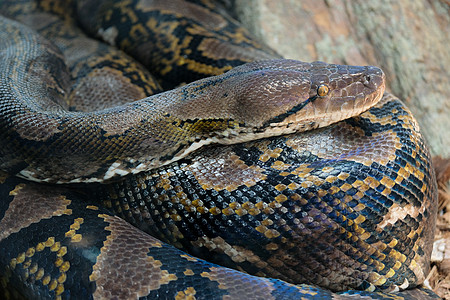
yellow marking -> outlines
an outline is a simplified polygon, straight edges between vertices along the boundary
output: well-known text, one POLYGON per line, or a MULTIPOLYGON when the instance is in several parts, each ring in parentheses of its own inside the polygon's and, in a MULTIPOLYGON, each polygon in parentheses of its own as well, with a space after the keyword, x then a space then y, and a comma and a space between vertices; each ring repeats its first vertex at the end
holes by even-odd
POLYGON ((329 176, 324 180, 327 182, 332 183, 336 181, 337 179, 337 177, 335 176, 329 176))
POLYGON ((374 292, 376 288, 373 284, 369 284, 371 285, 369 287, 365 289, 365 291, 372 292, 374 292))
MULTIPOLYGON (((170 216, 172 220, 178 222, 182 220, 181 216, 177 214, 173 214, 170 216)), ((199 211, 200 207, 196 209, 198 210, 197 211, 201 212, 199 213, 204 213, 203 211, 199 211)))
POLYGON ((365 233, 361 234, 359 238, 363 241, 369 238, 371 235, 369 232, 363 232, 365 233))
POLYGON ((66 273, 63 273, 58 277, 57 282, 59 283, 63 283, 65 282, 67 278, 66 273))
POLYGON ((32 257, 35 253, 35 248, 32 247, 28 249, 25 254, 27 258, 28 257, 32 257))
POLYGON ((342 180, 348 179, 347 178, 351 175, 347 173, 346 173, 342 173, 337 176, 337 177, 342 180))
POLYGON ((266 162, 271 158, 268 154, 264 153, 259 157, 259 160, 262 162, 266 162))
POLYGON ((54 264, 55 264, 55 266, 59 268, 64 262, 64 260, 62 258, 58 257, 57 257, 54 264))
POLYGON ((42 284, 44 285, 48 285, 49 284, 51 279, 50 275, 46 275, 42 280, 42 284))
POLYGON ((197 199, 192 201, 192 205, 197 206, 195 207, 202 206, 203 206, 203 202, 201 200, 197 199))
POLYGON ((54 278, 53 281, 52 279, 48 287, 50 289, 48 290, 52 290, 56 289, 58 283, 57 282, 54 278))
POLYGON ((166 270, 165 270, 162 272, 166 274, 164 274, 167 279, 167 281, 173 281, 178 279, 178 277, 174 274, 168 274, 166 270))
POLYGON ((310 181, 303 181, 300 186, 304 188, 309 188, 314 186, 314 184, 310 181))
MULTIPOLYGON (((382 262, 378 261, 374 261, 375 265, 376 265, 375 267, 377 271, 382 271, 385 267, 385 266, 382 262)), ((380 258, 379 259, 380 261, 380 258)))
POLYGON ((45 273, 44 269, 43 268, 39 268, 37 273, 36 274, 35 278, 37 281, 41 280, 45 273))
POLYGON ((425 193, 426 189, 427 191, 427 186, 424 184, 421 188, 421 192, 425 193))
POLYGON ((392 248, 393 248, 398 244, 398 240, 394 239, 392 239, 390 243, 387 245, 392 248))
POLYGON ((364 180, 365 183, 372 188, 375 188, 379 186, 380 184, 381 183, 377 180, 371 177, 366 177, 364 180))
POLYGON ((44 241, 44 245, 47 247, 50 247, 54 245, 55 241, 55 238, 53 237, 49 237, 45 243, 44 241))
POLYGON ((354 219, 355 224, 359 224, 365 221, 366 219, 363 215, 359 215, 356 219, 354 219))
POLYGON ((373 283, 375 286, 380 286, 384 284, 387 280, 386 278, 382 277, 380 279, 373 283))
POLYGON ((369 188, 367 184, 360 180, 356 180, 352 185, 356 190, 357 188, 360 192, 364 192, 368 190, 369 188))
POLYGON ((277 196, 276 195, 275 200, 280 203, 281 203, 287 200, 288 199, 285 195, 282 194, 277 196))
POLYGON ((16 259, 17 263, 21 264, 22 263, 26 260, 25 259, 26 256, 24 252, 23 252, 19 254, 16 259))
POLYGON ((254 207, 254 204, 252 202, 248 201, 242 204, 242 208, 247 209, 247 210, 254 207))
POLYGON ((72 238, 76 233, 76 231, 74 230, 70 230, 65 233, 65 237, 72 238))
POLYGON ((196 274, 191 270, 191 269, 186 269, 183 273, 187 276, 191 276, 196 274))
POLYGON ((398 270, 402 265, 403 264, 399 261, 396 261, 396 262, 392 268, 395 270, 398 270))
POLYGON ((352 187, 353 186, 347 183, 345 183, 340 187, 341 189, 341 190, 345 192, 351 189, 352 187))
MULTIPOLYGON (((82 240, 82 236, 81 234, 77 234, 76 231, 80 229, 82 223, 83 224, 84 223, 84 219, 82 218, 76 218, 74 221, 74 223, 70 225, 70 230, 65 233, 65 237, 71 238, 71 242, 75 242, 73 243, 79 242, 82 240)), ((62 250, 67 252, 67 249, 64 250, 62 250)))
POLYGON ((181 254, 183 255, 180 255, 180 257, 184 258, 189 261, 196 262, 197 260, 196 258, 185 254, 181 254))
POLYGON ((388 177, 384 177, 380 180, 381 184, 382 184, 386 186, 387 188, 391 188, 395 185, 395 181, 394 181, 388 177))
POLYGON ((24 262, 22 266, 24 270, 25 269, 28 269, 31 265, 31 260, 28 260, 24 262))
POLYGON ((282 191, 286 189, 286 185, 282 184, 279 184, 275 186, 275 189, 281 192, 282 191))
POLYGON ((59 251, 61 246, 60 247, 60 242, 57 242, 53 244, 50 248, 50 249, 52 252, 56 252, 59 251))
POLYGON ((253 216, 260 214, 262 212, 257 208, 252 208, 248 210, 248 213, 253 216))
MULTIPOLYGON (((208 210, 207 208, 203 206, 199 206, 198 208, 197 206, 197 212, 202 213, 200 214, 204 214, 209 211, 208 210)), ((181 218, 180 219, 181 221, 181 218)))
POLYGON ((389 256, 395 259, 396 260, 400 260, 401 258, 401 256, 402 254, 396 250, 392 249, 389 254, 389 256))
POLYGON ((293 175, 298 175, 300 177, 308 177, 308 175, 310 172, 310 171, 314 170, 313 168, 309 168, 308 169, 307 164, 304 164, 300 166, 293 171, 292 172, 293 175))
POLYGON ((35 249, 36 249, 37 252, 43 251, 45 248, 45 244, 41 242, 37 244, 35 249))
POLYGON ((405 170, 411 174, 412 174, 418 178, 419 180, 423 180, 424 176, 424 174, 416 168, 412 166, 408 163, 407 163, 405 167, 405 170))
POLYGON ((183 291, 179 291, 175 296, 175 300, 193 300, 197 299, 195 297, 196 292, 194 288, 192 287, 188 287, 187 289, 183 291))
POLYGON ((267 227, 263 225, 260 225, 255 228, 258 232, 263 233, 267 230, 267 227))
POLYGON ((61 266, 60 268, 60 272, 67 272, 70 268, 70 263, 69 261, 65 261, 61 266))
POLYGON ((29 269, 29 273, 32 274, 36 273, 38 270, 38 266, 35 262, 29 269))
POLYGON ((387 196, 391 193, 391 189, 389 188, 385 188, 381 193, 382 195, 387 196))
POLYGON ((359 236, 365 232, 365 230, 359 226, 355 225, 355 228, 354 229, 356 234, 359 236))
POLYGON ((268 226, 273 225, 273 221, 270 219, 263 219, 265 220, 261 221, 261 224, 265 226, 268 226))
POLYGON ((14 196, 18 195, 19 191, 25 187, 25 184, 21 183, 22 184, 19 184, 11 191, 9 193, 10 196, 14 196))
POLYGON ((222 213, 227 216, 234 214, 234 210, 229 207, 228 207, 224 209, 223 208, 222 213))
POLYGON ((263 209, 268 206, 267 205, 265 202, 259 202, 255 204, 255 207, 262 210, 263 209))
POLYGON ((357 212, 358 212, 364 209, 365 207, 365 205, 361 203, 360 203, 354 207, 353 210, 357 212))
POLYGON ((274 243, 270 243, 266 245, 265 249, 270 251, 274 251, 278 249, 279 248, 278 244, 274 243))
POLYGON ((221 213, 221 210, 217 207, 213 207, 209 209, 209 212, 214 215, 217 215, 221 213))
POLYGON ((276 201, 273 201, 269 203, 269 207, 272 208, 277 208, 281 207, 281 204, 276 201))
MULTIPOLYGON (((55 294, 58 296, 60 296, 64 291, 65 290, 63 284, 59 283, 61 284, 58 284, 55 290, 55 294)), ((61 297, 57 297, 60 299, 61 299, 61 297)))
POLYGON ((240 206, 241 205, 237 202, 231 202, 229 205, 230 208, 235 209, 239 208, 240 206))
POLYGON ((414 241, 416 234, 417 236, 417 233, 413 231, 412 231, 408 234, 408 238, 413 239, 414 241))
POLYGON ((268 238, 275 238, 281 235, 280 234, 277 230, 272 229, 268 229, 270 230, 265 231, 264 235, 268 238))
POLYGON ((328 189, 328 190, 331 195, 332 195, 339 192, 340 190, 337 186, 333 186, 328 189))
POLYGON ((281 171, 283 171, 287 169, 292 165, 288 164, 287 164, 281 161, 275 161, 271 166, 271 168, 281 171))
POLYGON ((298 204, 302 205, 306 205, 308 202, 307 200, 303 198, 298 194, 294 194, 290 196, 291 199, 295 201, 299 201, 300 203, 298 204))
POLYGON ((403 181, 403 179, 408 179, 409 177, 409 173, 403 168, 401 168, 397 171, 398 177, 396 178, 401 177, 403 181))
POLYGON ((364 196, 363 192, 359 191, 354 195, 353 196, 353 197, 355 200, 359 200, 364 197, 364 196))
POLYGON ((236 210, 235 209, 235 213, 240 216, 246 215, 247 214, 247 210, 240 208, 236 210))
POLYGON ((286 187, 289 188, 291 190, 295 190, 299 188, 300 186, 300 185, 294 182, 292 182, 286 187))
POLYGON ((73 224, 70 225, 70 229, 75 231, 80 229, 81 224, 83 224, 84 220, 83 218, 78 218, 76 219, 75 219, 73 224))
MULTIPOLYGON (((386 259, 386 255, 383 253, 379 253, 379 256, 378 257, 379 261, 384 261, 386 259)), ((383 267, 384 269, 384 264, 383 267)))

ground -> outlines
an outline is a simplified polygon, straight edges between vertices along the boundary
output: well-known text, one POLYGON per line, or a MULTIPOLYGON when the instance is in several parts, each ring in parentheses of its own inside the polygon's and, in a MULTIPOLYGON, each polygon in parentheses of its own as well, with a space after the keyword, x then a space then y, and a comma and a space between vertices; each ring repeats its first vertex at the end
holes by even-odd
POLYGON ((436 292, 440 296, 445 299, 450 299, 450 190, 449 186, 450 176, 450 159, 443 159, 437 156, 433 158, 439 189, 439 208, 436 226, 436 230, 434 246, 432 257, 432 269, 426 280, 426 284, 436 292))

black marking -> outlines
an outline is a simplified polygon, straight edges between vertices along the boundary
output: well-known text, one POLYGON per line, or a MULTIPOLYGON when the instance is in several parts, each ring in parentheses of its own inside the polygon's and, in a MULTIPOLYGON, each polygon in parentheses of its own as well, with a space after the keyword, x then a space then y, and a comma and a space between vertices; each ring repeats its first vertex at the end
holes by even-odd
POLYGON ((275 123, 280 123, 288 117, 294 114, 303 109, 306 105, 315 101, 318 97, 317 95, 313 95, 315 96, 309 98, 301 103, 295 106, 288 111, 265 122, 262 126, 262 128, 265 128, 270 126, 270 124, 275 123))

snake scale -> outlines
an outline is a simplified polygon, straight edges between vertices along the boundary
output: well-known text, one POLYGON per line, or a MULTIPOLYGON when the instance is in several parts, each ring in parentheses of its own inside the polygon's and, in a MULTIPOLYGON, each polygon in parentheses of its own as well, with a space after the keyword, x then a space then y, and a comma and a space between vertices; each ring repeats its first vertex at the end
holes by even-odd
POLYGON ((422 284, 428 272, 437 206, 436 186, 430 155, 415 118, 401 101, 384 91, 384 76, 378 68, 331 65, 319 62, 309 63, 281 59, 275 52, 258 43, 219 7, 209 1, 110 1, 2 0, 0 26, 0 170, 0 295, 7 299, 299 299, 308 298, 427 299, 435 296, 425 288, 410 289, 422 284), (90 39, 83 31, 105 42, 90 39))

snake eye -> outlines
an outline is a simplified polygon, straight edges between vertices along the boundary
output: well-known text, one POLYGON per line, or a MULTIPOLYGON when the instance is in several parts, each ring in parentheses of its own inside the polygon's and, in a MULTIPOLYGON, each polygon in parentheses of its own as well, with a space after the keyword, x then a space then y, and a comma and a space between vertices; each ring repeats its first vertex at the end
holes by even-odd
POLYGON ((320 97, 326 96, 329 92, 329 87, 327 85, 323 84, 322 84, 318 86, 317 92, 318 96, 322 96, 320 97))

